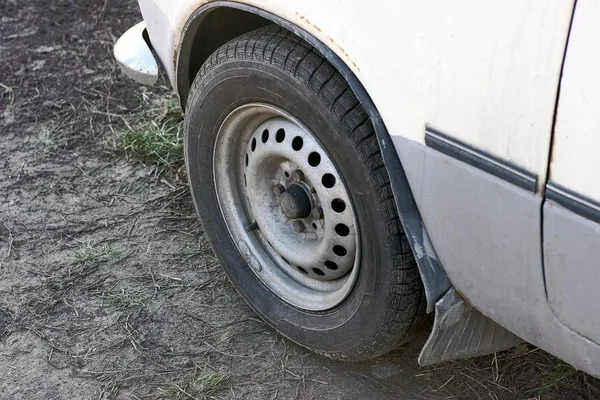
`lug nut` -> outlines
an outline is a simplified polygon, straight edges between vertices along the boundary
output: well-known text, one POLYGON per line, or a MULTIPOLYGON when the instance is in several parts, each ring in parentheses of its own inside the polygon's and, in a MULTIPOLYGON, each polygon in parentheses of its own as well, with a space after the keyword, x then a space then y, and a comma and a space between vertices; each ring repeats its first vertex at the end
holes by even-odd
POLYGON ((324 215, 322 207, 317 207, 312 210, 311 215, 313 219, 322 219, 324 215))
POLYGON ((303 222, 299 220, 295 220, 294 222, 293 220, 292 226, 294 230, 296 233, 300 233, 304 231, 305 230, 305 226, 303 222))
POLYGON ((304 180, 306 178, 301 170, 297 170, 292 173, 292 177, 295 182, 300 182, 304 180))
POLYGON ((273 191, 276 196, 280 196, 285 192, 285 188, 282 185, 278 184, 273 187, 273 191))

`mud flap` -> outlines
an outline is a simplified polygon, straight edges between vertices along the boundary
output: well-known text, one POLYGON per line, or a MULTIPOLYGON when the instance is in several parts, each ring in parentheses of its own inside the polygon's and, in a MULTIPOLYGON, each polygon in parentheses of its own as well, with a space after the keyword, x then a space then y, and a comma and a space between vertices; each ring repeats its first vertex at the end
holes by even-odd
POLYGON ((452 360, 488 354, 510 348, 524 341, 475 309, 470 305, 458 294, 454 288, 450 288, 446 294, 436 303, 434 325, 431 333, 421 352, 418 360, 420 365, 426 366, 452 360))

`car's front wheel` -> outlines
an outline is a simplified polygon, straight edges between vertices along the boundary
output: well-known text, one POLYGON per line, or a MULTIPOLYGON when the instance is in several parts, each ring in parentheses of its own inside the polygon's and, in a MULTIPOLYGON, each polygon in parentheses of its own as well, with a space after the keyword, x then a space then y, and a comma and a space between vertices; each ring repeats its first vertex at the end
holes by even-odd
POLYGON ((284 335, 306 347, 332 357, 351 360, 366 359, 388 352, 407 339, 423 319, 424 295, 416 264, 398 218, 388 177, 370 120, 345 80, 316 50, 296 36, 276 26, 269 26, 242 36, 219 48, 202 67, 195 79, 187 105, 186 126, 186 157, 190 184, 196 206, 215 253, 237 289, 259 315, 284 335))

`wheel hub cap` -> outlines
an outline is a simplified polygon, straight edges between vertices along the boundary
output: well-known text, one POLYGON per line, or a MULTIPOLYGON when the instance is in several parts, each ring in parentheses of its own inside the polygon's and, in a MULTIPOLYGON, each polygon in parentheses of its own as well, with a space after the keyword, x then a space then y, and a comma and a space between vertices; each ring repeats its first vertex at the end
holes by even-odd
POLYGON ((356 253, 355 220, 349 196, 332 161, 313 135, 294 123, 284 118, 274 118, 260 125, 249 140, 244 158, 247 162, 245 169, 245 187, 252 214, 259 227, 260 234, 282 259, 285 270, 293 270, 320 281, 331 281, 345 276, 353 268, 356 253), (323 210, 323 216, 319 216, 318 208, 323 210))
POLYGON ((295 183, 290 185, 287 189, 279 198, 279 204, 284 215, 290 219, 307 218, 311 213, 311 200, 306 190, 300 185, 295 183))
POLYGON ((270 290, 287 302, 304 309, 313 310, 326 310, 340 303, 350 291, 357 277, 360 257, 358 226, 350 196, 343 179, 332 160, 315 136, 296 120, 283 111, 269 105, 251 104, 235 109, 224 121, 216 141, 214 162, 215 182, 220 207, 229 231, 246 263, 270 290))

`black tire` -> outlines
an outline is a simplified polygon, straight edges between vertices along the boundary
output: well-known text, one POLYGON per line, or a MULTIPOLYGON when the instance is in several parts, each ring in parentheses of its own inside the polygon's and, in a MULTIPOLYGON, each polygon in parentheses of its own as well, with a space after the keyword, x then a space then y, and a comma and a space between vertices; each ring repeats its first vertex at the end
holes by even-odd
POLYGON ((346 81, 318 51, 289 31, 273 25, 251 32, 233 40, 220 48, 205 62, 194 81, 187 104, 185 145, 190 186, 197 209, 214 251, 237 290, 263 319, 288 338, 312 350, 333 358, 353 361, 373 358, 389 352, 412 336, 423 320, 425 307, 424 293, 417 266, 402 228, 395 205, 388 176, 371 122, 346 81), (273 104, 295 116, 317 136, 336 164, 351 190, 361 232, 361 261, 359 275, 352 291, 344 301, 333 309, 321 312, 301 310, 283 301, 269 290, 245 263, 231 237, 220 212, 213 180, 213 151, 218 130, 225 117, 234 109, 250 101, 273 104))

